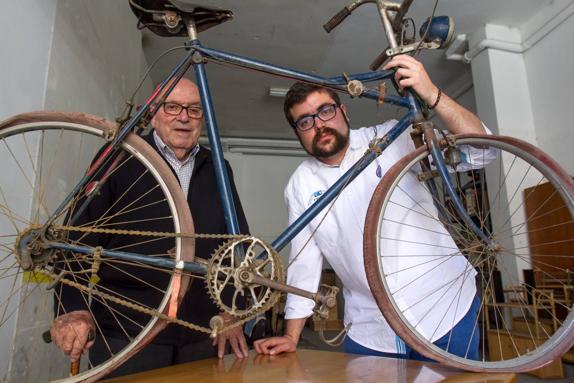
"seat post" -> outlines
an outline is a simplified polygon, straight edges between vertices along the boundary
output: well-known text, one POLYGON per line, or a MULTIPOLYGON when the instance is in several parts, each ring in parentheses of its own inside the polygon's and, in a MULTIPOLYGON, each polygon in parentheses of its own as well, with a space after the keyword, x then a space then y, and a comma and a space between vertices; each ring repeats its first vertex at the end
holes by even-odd
POLYGON ((185 18, 185 22, 189 39, 191 40, 189 41, 193 41, 198 39, 198 34, 195 22, 193 18, 185 18))

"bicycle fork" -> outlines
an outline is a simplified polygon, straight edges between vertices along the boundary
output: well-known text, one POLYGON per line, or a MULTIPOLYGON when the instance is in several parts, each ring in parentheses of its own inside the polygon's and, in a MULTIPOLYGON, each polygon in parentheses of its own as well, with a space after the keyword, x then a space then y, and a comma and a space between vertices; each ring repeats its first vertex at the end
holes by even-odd
MULTIPOLYGON (((444 180, 444 184, 446 191, 452 202, 456 212, 466 225, 470 227, 474 234, 484 242, 487 248, 492 249, 496 246, 494 242, 476 224, 471 218, 464 206, 462 200, 456 192, 453 184, 450 180, 449 173, 446 162, 441 151, 439 142, 434 131, 433 123, 429 121, 416 122, 413 127, 415 135, 422 133, 424 137, 424 141, 431 155, 435 167, 440 177, 444 180)), ((427 184, 436 201, 438 191, 431 177, 427 180, 427 184)), ((443 206, 436 204, 441 218, 446 216, 443 206)), ((415 145, 421 145, 421 140, 414 137, 415 145)), ((422 165, 431 171, 430 165, 427 161, 422 165)), ((450 166, 456 166, 456 161, 450 166)), ((452 144, 446 143, 452 148, 452 144)))

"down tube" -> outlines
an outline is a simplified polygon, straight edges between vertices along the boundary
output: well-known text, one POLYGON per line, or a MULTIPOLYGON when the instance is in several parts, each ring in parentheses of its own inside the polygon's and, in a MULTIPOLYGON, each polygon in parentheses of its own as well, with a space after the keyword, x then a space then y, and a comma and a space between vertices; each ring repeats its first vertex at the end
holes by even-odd
MULTIPOLYGON (((378 155, 373 151, 369 151, 359 160, 343 175, 310 207, 294 222, 273 241, 272 246, 278 252, 288 243, 338 195, 340 191, 356 178, 378 155)), ((413 112, 409 112, 383 137, 378 145, 382 152, 400 135, 412 124, 414 116, 413 112)))
POLYGON ((215 169, 215 174, 222 203, 227 230, 229 234, 239 234, 240 230, 227 171, 224 159, 213 106, 204 65, 202 62, 194 64, 197 83, 200 93, 201 100, 205 113, 204 112, 206 126, 215 169))

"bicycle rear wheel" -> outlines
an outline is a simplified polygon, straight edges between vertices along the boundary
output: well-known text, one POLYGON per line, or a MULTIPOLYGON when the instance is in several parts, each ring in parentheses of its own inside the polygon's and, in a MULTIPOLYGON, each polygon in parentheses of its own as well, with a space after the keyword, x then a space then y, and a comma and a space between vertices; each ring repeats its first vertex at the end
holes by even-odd
MULTIPOLYGON (((82 177, 105 143, 107 135, 115 131, 117 125, 90 115, 52 112, 39 112, 21 115, 0 123, 0 161, 3 167, 0 182, 0 344, 15 343, 12 358, 4 358, 0 363, 0 374, 10 381, 31 382, 60 380, 73 381, 94 381, 116 368, 146 344, 169 323, 164 319, 159 319, 157 313, 176 315, 178 306, 189 284, 189 277, 173 269, 162 269, 136 262, 99 257, 97 252, 87 255, 48 249, 35 249, 29 259, 23 255, 17 243, 33 230, 41 227, 82 177), (60 315, 79 309, 90 311, 96 324, 95 338, 99 349, 97 356, 93 348, 81 361, 80 375, 69 377, 70 362, 53 343, 47 344, 42 339, 42 334, 49 329, 55 314, 60 315), (63 277, 59 280, 54 276, 61 273, 63 277)), ((76 195, 45 233, 45 240, 140 254, 183 261, 194 261, 194 242, 192 238, 176 238, 173 233, 194 233, 193 223, 186 200, 174 175, 159 154, 140 137, 131 134, 121 143, 117 165, 94 198, 85 205, 87 188, 76 195), (157 235, 143 230, 165 232, 157 235), (110 229, 127 231, 113 233, 110 229)))
POLYGON ((467 135, 454 138, 463 158, 472 158, 476 165, 487 158, 489 153, 497 156, 486 165, 463 172, 451 172, 450 178, 472 219, 493 243, 489 247, 464 223, 451 204, 442 180, 428 169, 422 160, 431 159, 424 146, 406 156, 387 173, 375 191, 367 215, 364 236, 364 260, 370 288, 380 308, 393 329, 408 344, 423 355, 448 365, 473 371, 519 372, 536 369, 558 358, 574 344, 572 274, 565 270, 574 263, 574 185, 570 177, 551 159, 535 147, 519 140, 505 137, 467 135), (469 311, 475 290, 481 305, 476 319, 471 317, 467 323, 465 344, 446 335, 469 311), (473 335, 478 344, 476 360, 471 359, 471 351, 477 349, 469 342, 473 335), (433 343, 442 338, 442 348, 433 343), (429 191, 436 188, 434 195, 429 191))

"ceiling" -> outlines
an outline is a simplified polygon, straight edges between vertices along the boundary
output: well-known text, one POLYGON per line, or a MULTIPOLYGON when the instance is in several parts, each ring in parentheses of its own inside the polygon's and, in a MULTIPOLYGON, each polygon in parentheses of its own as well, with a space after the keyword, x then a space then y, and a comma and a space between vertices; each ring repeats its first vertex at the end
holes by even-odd
MULTIPOLYGON (((321 26, 350 1, 346 0, 205 0, 194 0, 193 3, 231 9, 234 13, 234 19, 199 34, 203 45, 279 65, 328 77, 349 73, 366 72, 370 63, 387 45, 376 7, 370 3, 361 7, 328 35, 321 26)), ((290 81, 240 69, 233 69, 209 62, 207 70, 221 136, 259 138, 294 139, 293 134, 282 113, 283 98, 269 97, 269 87, 289 87, 290 81)), ((471 34, 487 23, 505 25, 518 28, 543 9, 551 4, 554 0, 439 0, 436 15, 449 15, 455 20, 456 34, 471 34)), ((425 51, 419 56, 437 85, 444 89, 464 78, 470 78, 470 65, 445 59, 444 51, 425 51)), ((393 117, 396 112, 391 109, 378 110, 373 102, 365 100, 354 100, 344 97, 342 101, 349 106, 352 126, 356 127, 393 117)), ((143 45, 146 58, 149 64, 164 51, 186 41, 180 38, 161 38, 147 31, 143 35, 143 45)), ((432 12, 434 0, 415 0, 409 12, 418 27, 432 12)), ((159 62, 152 72, 153 82, 157 83, 167 74, 184 51, 177 51, 159 62)))

